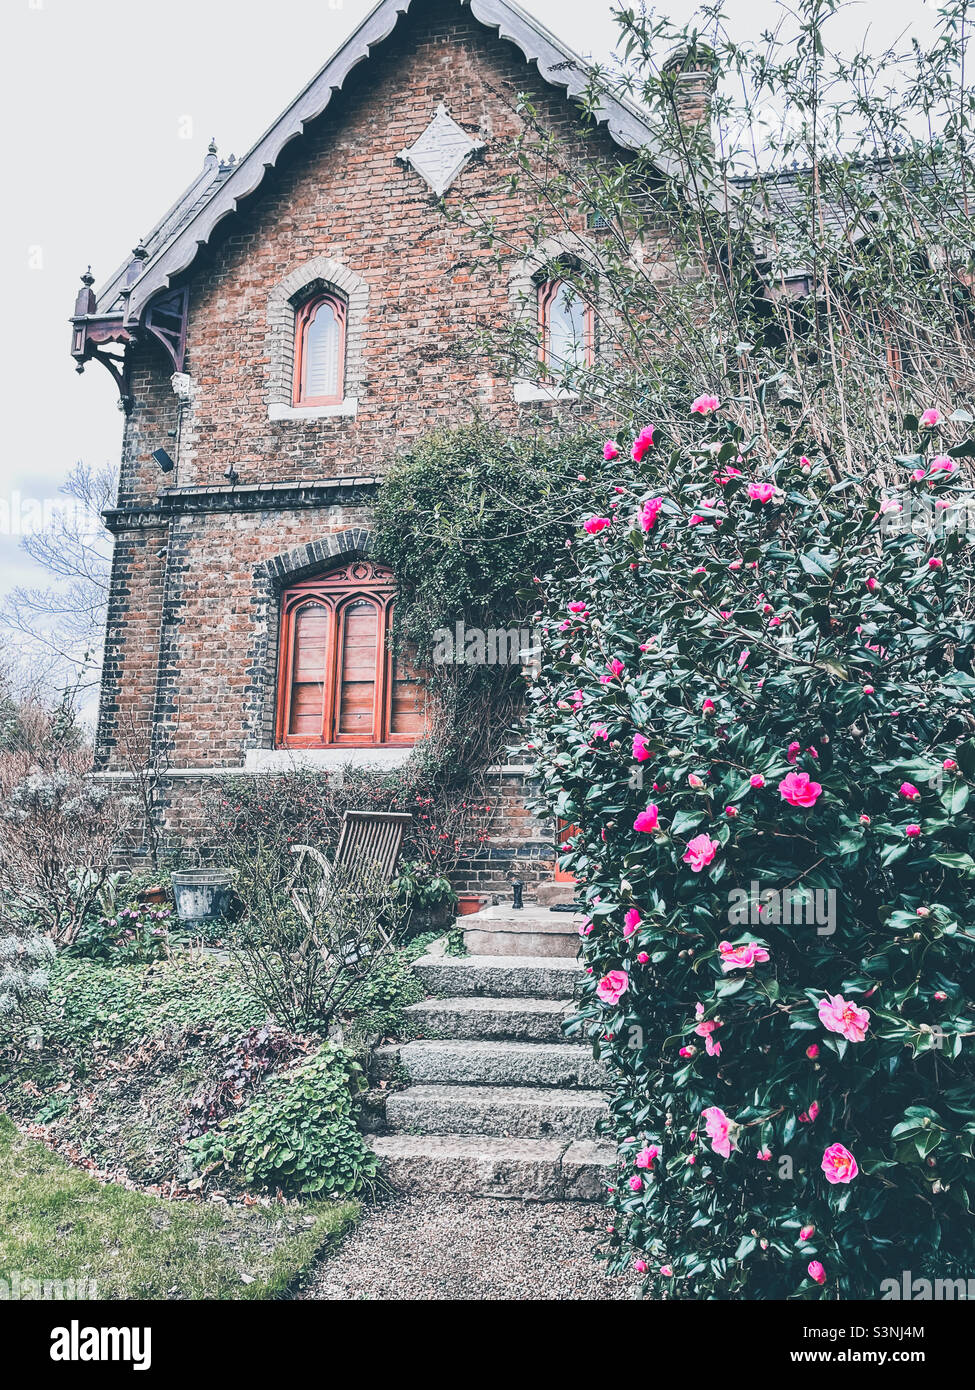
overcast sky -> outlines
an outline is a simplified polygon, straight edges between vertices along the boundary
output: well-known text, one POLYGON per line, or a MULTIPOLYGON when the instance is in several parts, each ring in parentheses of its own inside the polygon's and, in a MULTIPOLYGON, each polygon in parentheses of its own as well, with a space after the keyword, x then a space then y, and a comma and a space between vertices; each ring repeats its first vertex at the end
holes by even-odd
MULTIPOLYGON (((241 156, 370 10, 374 0, 3 0, 0 39, 6 58, 0 95, 4 109, 6 210, 1 225, 5 330, 3 337, 4 430, 0 469, 0 500, 52 497, 77 459, 96 465, 118 454, 121 426, 116 389, 107 371, 93 363, 79 376, 69 355, 69 318, 81 272, 89 262, 100 285, 197 174, 211 136, 216 136, 221 154, 241 156)), ((611 54, 616 30, 610 0, 522 0, 522 5, 579 52, 604 59, 611 54)), ((858 44, 868 26, 876 48, 913 29, 922 39, 931 31, 932 10, 926 0, 860 0, 832 27, 833 41, 858 44)), ((783 12, 779 0, 730 0, 728 10, 740 35, 773 26, 783 12)), ((0 534, 0 590, 37 580, 14 535, 0 534)), ((693 16, 694 0, 672 0, 658 8, 678 21, 693 16)))

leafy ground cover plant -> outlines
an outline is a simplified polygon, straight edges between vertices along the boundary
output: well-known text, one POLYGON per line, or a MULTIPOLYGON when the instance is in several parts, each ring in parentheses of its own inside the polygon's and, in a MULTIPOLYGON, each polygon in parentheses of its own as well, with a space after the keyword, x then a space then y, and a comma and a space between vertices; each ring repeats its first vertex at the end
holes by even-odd
POLYGON ((360 1134, 356 1124, 352 1088, 361 1076, 361 1067, 341 1049, 327 1044, 313 1057, 286 1074, 273 1078, 251 1105, 189 1143, 188 1150, 202 1172, 223 1171, 250 1184, 281 1189, 285 1194, 350 1196, 378 1186, 378 1161, 360 1134))
POLYGON ((968 413, 929 403, 903 420, 904 452, 886 462, 896 484, 881 490, 869 456, 860 475, 839 472, 805 444, 801 420, 750 418, 746 407, 705 392, 688 404, 687 441, 677 448, 651 429, 605 447, 619 477, 581 527, 559 576, 534 587, 543 598, 544 655, 531 694, 528 750, 540 766, 540 808, 576 827, 561 862, 583 882, 589 915, 583 946, 589 977, 578 1027, 613 1068, 612 1128, 620 1151, 606 1254, 617 1271, 633 1261, 655 1296, 699 1298, 880 1298, 885 1278, 968 1276, 975 1262, 975 929, 975 828, 968 801, 975 776, 972 562, 965 461, 975 455, 968 413))

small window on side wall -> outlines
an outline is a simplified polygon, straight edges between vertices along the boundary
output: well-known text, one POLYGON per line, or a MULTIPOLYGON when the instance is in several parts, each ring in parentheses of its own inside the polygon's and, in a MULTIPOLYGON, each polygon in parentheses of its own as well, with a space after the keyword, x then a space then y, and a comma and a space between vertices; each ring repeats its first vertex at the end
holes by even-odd
POLYGON ((347 306, 340 297, 331 293, 321 293, 308 301, 296 312, 294 390, 293 401, 294 406, 312 406, 338 404, 343 401, 347 306))
POLYGON ((592 305, 586 302, 577 288, 570 282, 559 278, 542 282, 538 287, 538 314, 540 337, 540 360, 543 367, 553 371, 592 366, 595 360, 595 317, 592 305))

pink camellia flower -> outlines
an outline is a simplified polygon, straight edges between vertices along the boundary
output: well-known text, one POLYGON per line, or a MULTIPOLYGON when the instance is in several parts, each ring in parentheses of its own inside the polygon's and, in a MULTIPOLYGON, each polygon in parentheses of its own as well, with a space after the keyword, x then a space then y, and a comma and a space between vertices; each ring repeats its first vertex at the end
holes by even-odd
POLYGON ((743 649, 738 658, 737 662, 738 668, 744 668, 747 664, 750 654, 750 649, 743 649))
POLYGON ((654 525, 657 517, 663 505, 663 499, 659 497, 653 497, 645 500, 642 505, 639 515, 639 523, 644 532, 648 532, 654 525))
POLYGON ((605 517, 591 516, 584 521, 583 526, 584 531, 591 535, 599 533, 611 525, 611 519, 605 517))
POLYGON ((767 482, 751 482, 747 488, 747 494, 750 499, 758 501, 764 505, 770 501, 774 496, 776 490, 774 484, 767 482))
POLYGON ((814 806, 822 791, 822 787, 819 783, 812 781, 806 772, 789 772, 778 785, 778 789, 782 798, 792 806, 806 808, 814 806))
POLYGON ((814 1122, 818 1116, 820 1108, 817 1101, 814 1101, 810 1104, 808 1113, 810 1122, 814 1122))
POLYGON ((926 476, 926 472, 924 468, 918 468, 911 471, 911 476, 914 481, 921 482, 926 476))
POLYGON ((651 802, 644 811, 639 812, 635 819, 633 826, 634 830, 641 832, 652 832, 658 830, 659 818, 659 807, 651 802))
POLYGON ((905 834, 907 838, 918 838, 921 834, 921 829, 920 825, 912 823, 905 828, 905 834))
POLYGON ((688 784, 694 789, 702 789, 705 785, 703 779, 698 774, 692 773, 688 775, 688 784))
POLYGON ((788 747, 787 752, 787 762, 791 765, 795 765, 802 745, 793 740, 788 747))
POLYGON ((929 471, 933 474, 938 472, 951 473, 957 470, 959 466, 956 460, 946 455, 938 455, 931 459, 929 471))
POLYGON ((822 1161, 821 1168, 830 1184, 846 1184, 853 1180, 858 1174, 858 1166, 852 1153, 839 1143, 834 1143, 825 1150, 822 1161))
POLYGON ((819 1022, 832 1033, 841 1033, 848 1042, 862 1042, 866 1036, 871 1016, 868 1009, 861 1009, 840 994, 829 994, 819 1002, 819 1022))
POLYGON ((733 805, 726 805, 725 812, 726 816, 733 819, 738 816, 739 812, 737 807, 733 805))
POLYGON ((639 433, 633 443, 631 454, 633 461, 639 463, 653 445, 653 426, 646 426, 639 433))
POLYGON ((760 774, 753 774, 749 780, 752 788, 759 789, 765 786, 765 778, 760 774))
POLYGON ((593 740, 599 740, 608 741, 608 730, 606 725, 595 723, 591 725, 590 731, 593 740))
POLYGON ((634 1161, 636 1167, 643 1169, 648 1169, 652 1168, 653 1163, 659 1154, 659 1148, 654 1145, 650 1145, 640 1150, 637 1154, 634 1161))
POLYGON ((716 395, 701 394, 692 403, 690 409, 692 413, 698 413, 705 416, 716 411, 719 407, 719 399, 716 395))
POLYGON ((753 942, 744 942, 734 946, 726 941, 721 941, 718 948, 721 958, 721 966, 724 973, 736 968, 751 968, 757 964, 766 962, 770 959, 769 952, 763 947, 753 942))
POLYGON ((939 422, 941 418, 941 412, 936 408, 927 408, 920 417, 920 425, 924 428, 930 429, 935 427, 939 422))
POLYGON ((579 927, 579 933, 580 937, 587 937, 593 931, 594 925, 593 920, 588 919, 579 927))
POLYGON ((808 1273, 815 1283, 821 1285, 825 1283, 826 1276, 824 1267, 821 1262, 815 1260, 810 1262, 807 1268, 808 1273))
POLYGON ((880 588, 879 582, 874 576, 870 576, 866 579, 865 584, 869 591, 873 592, 880 588))
POLYGON ((771 1150, 766 1148, 758 1151, 756 1155, 757 1161, 767 1162, 771 1161, 772 1155, 771 1150))
POLYGON ((630 908, 625 915, 624 924, 624 936, 629 937, 635 932, 640 925, 642 920, 639 911, 635 908, 630 908))
POLYGON ((917 788, 909 782, 904 781, 899 788, 899 795, 904 798, 914 800, 920 799, 921 794, 917 788))
POLYGON ((642 1274, 646 1272, 648 1268, 647 1263, 641 1259, 636 1259, 633 1263, 633 1268, 635 1272, 642 1274))
POLYGON ((619 448, 614 440, 608 439, 604 442, 603 451, 603 457, 606 462, 612 461, 619 457, 619 448))
POLYGON ((640 732, 634 734, 632 749, 632 755, 639 763, 649 759, 650 753, 647 747, 645 738, 640 732))
POLYGON ((617 658, 614 658, 607 663, 607 669, 613 676, 618 677, 622 674, 625 669, 624 663, 617 658))
POLYGON ((725 1158, 729 1157, 733 1146, 732 1123, 729 1118, 721 1108, 713 1106, 703 1110, 707 1133, 711 1141, 712 1150, 725 1158))
POLYGON ((642 964, 648 963, 650 958, 648 952, 640 952, 637 957, 638 962, 642 964))
POLYGON ((863 693, 866 695, 873 695, 875 692, 875 688, 871 685, 867 685, 863 687, 863 693))
POLYGON ((811 462, 807 456, 801 456, 800 463, 801 470, 805 473, 809 472, 811 469, 811 462))
POLYGON ((931 557, 928 561, 928 567, 931 569, 941 569, 943 566, 943 561, 937 557, 931 557))
POLYGON ((662 1277, 669 1278, 673 1277, 673 1269, 668 1265, 662 1265, 660 1268, 660 1274, 662 1277))
POLYGON ((720 847, 719 841, 711 840, 707 834, 700 834, 692 839, 688 844, 682 860, 691 867, 693 872, 698 873, 711 863, 720 847))
POLYGON ((934 993, 933 996, 934 1000, 941 1002, 945 1001, 948 997, 946 992, 939 990, 934 993))
POLYGON ((916 910, 916 915, 923 918, 927 918, 930 914, 930 910, 928 907, 921 905, 916 910))
POLYGON ((567 606, 568 612, 575 614, 583 614, 587 612, 587 604, 583 601, 572 601, 567 606))
POLYGON ((637 1175, 633 1175, 628 1181, 628 1185, 632 1191, 637 1192, 643 1188, 643 1179, 637 1175))
POLYGON ((809 1241, 815 1233, 815 1226, 811 1224, 807 1224, 801 1228, 799 1235, 802 1241, 809 1241))
POLYGON ((681 1057, 688 1058, 695 1055, 696 1049, 691 1046, 682 1046, 679 1050, 679 1054, 681 1057))
POLYGON ((867 825, 871 824, 871 818, 867 815, 861 814, 858 819, 860 824, 867 825))
POLYGON ((741 470, 731 466, 726 466, 722 472, 714 475, 714 480, 719 486, 724 487, 728 485, 734 478, 743 476, 741 470))
POLYGON ((819 1054, 819 1046, 815 1043, 806 1048, 806 1056, 811 1060, 815 1060, 819 1054))
POLYGON ((716 707, 714 703, 710 698, 706 698, 703 703, 702 708, 702 712, 705 714, 710 714, 715 712, 716 707))
POLYGON ((596 992, 597 996, 602 1002, 614 1005, 627 990, 629 981, 627 973, 622 970, 611 970, 597 983, 596 992))
POLYGON ((949 758, 944 760, 942 766, 944 771, 952 771, 957 769, 958 765, 954 759, 949 758))

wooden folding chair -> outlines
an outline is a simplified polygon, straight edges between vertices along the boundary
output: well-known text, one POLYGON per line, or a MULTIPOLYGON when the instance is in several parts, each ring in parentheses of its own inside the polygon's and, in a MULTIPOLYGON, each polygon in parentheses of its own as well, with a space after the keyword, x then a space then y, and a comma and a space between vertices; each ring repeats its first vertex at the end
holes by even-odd
MULTIPOLYGON (((335 867, 373 869, 383 884, 389 883, 394 878, 406 831, 412 817, 409 813, 350 811, 345 813, 334 861, 335 867)), ((317 848, 306 845, 294 845, 291 852, 298 857, 288 893, 296 910, 311 933, 317 915, 298 886, 306 858, 311 860, 317 871, 317 883, 311 890, 319 908, 327 898, 333 866, 317 848)))

